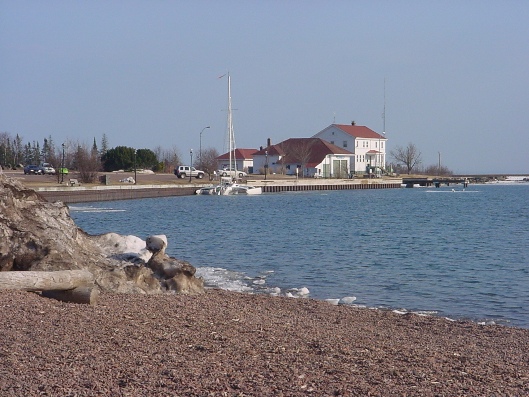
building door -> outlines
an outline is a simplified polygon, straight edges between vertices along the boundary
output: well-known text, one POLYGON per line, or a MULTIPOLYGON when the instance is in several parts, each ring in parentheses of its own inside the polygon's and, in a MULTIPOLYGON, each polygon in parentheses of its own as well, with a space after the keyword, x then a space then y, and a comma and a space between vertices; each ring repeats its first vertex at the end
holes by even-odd
POLYGON ((348 177, 348 173, 347 160, 333 160, 333 176, 337 178, 346 178, 348 177))

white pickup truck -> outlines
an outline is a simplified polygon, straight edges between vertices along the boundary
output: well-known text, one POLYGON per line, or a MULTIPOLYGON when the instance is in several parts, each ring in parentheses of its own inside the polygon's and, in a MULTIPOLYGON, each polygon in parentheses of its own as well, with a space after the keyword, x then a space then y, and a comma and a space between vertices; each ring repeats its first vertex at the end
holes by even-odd
POLYGON ((178 178, 182 178, 183 179, 190 176, 195 178, 200 179, 204 178, 205 172, 200 170, 196 170, 194 167, 186 166, 178 166, 177 168, 176 166, 174 173, 178 178))

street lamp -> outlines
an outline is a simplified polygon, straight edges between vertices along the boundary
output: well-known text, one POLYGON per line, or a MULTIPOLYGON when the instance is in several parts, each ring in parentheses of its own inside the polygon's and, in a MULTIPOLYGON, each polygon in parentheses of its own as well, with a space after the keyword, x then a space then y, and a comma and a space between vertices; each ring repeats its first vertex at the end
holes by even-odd
POLYGON ((265 178, 264 178, 266 181, 267 177, 268 161, 268 152, 266 149, 265 154, 265 178))
POLYGON ((63 143, 62 146, 62 159, 61 172, 60 170, 61 176, 61 185, 64 181, 64 175, 65 169, 64 171, 65 161, 65 143, 63 143))
POLYGON ((190 157, 191 161, 190 162, 189 177, 189 181, 191 184, 192 180, 192 168, 193 160, 192 162, 193 154, 193 149, 190 149, 190 157))
POLYGON ((137 153, 137 149, 134 149, 134 181, 135 186, 137 182, 137 165, 136 161, 137 153))
POLYGON ((211 126, 207 126, 203 128, 200 133, 200 143, 199 148, 200 164, 200 168, 198 169, 202 169, 202 158, 201 141, 202 133, 203 133, 205 129, 209 129, 210 127, 211 126))

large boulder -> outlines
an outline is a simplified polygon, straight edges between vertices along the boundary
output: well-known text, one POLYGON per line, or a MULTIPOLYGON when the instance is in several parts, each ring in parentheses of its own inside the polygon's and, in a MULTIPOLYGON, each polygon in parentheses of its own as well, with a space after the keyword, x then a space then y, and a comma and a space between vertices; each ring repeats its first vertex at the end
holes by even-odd
POLYGON ((194 277, 196 270, 192 265, 185 261, 170 257, 164 252, 167 245, 167 240, 165 235, 159 236, 151 236, 146 239, 146 248, 153 254, 147 263, 148 267, 153 270, 155 275, 164 281, 164 286, 169 290, 173 290, 179 293, 191 294, 204 293, 204 287, 203 280, 198 278, 194 277))
MULTIPOLYGON (((162 277, 146 265, 152 255, 145 247, 143 240, 133 236, 122 236, 112 233, 92 237, 76 226, 69 214, 69 208, 61 202, 49 203, 33 190, 27 188, 17 180, 0 173, 0 271, 42 271, 87 269, 94 275, 97 284, 101 290, 123 293, 160 293, 169 289, 179 290, 166 284, 168 279, 162 277)), ((199 285, 201 280, 196 283, 194 275, 185 274, 191 279, 191 284, 199 285)), ((197 292, 183 289, 181 292, 197 292)))

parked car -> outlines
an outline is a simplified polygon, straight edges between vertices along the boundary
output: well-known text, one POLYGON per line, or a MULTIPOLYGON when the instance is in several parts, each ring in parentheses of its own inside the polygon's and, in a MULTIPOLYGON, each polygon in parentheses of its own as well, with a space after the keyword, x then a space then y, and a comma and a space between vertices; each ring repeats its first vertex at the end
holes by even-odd
POLYGON ((54 175, 56 172, 55 168, 49 163, 41 163, 41 164, 39 167, 41 171, 41 174, 45 174, 54 175))
POLYGON ((249 175, 245 172, 240 170, 229 169, 225 168, 227 169, 221 169, 217 171, 217 174, 224 177, 230 176, 231 177, 237 177, 241 178, 246 177, 249 175))
POLYGON ((32 174, 42 174, 42 171, 40 167, 36 165, 26 165, 24 168, 24 173, 25 175, 32 174))
POLYGON ((186 166, 179 166, 175 169, 174 173, 178 178, 182 178, 183 179, 190 176, 195 178, 200 179, 204 178, 205 172, 200 170, 196 170, 194 167, 186 166))

